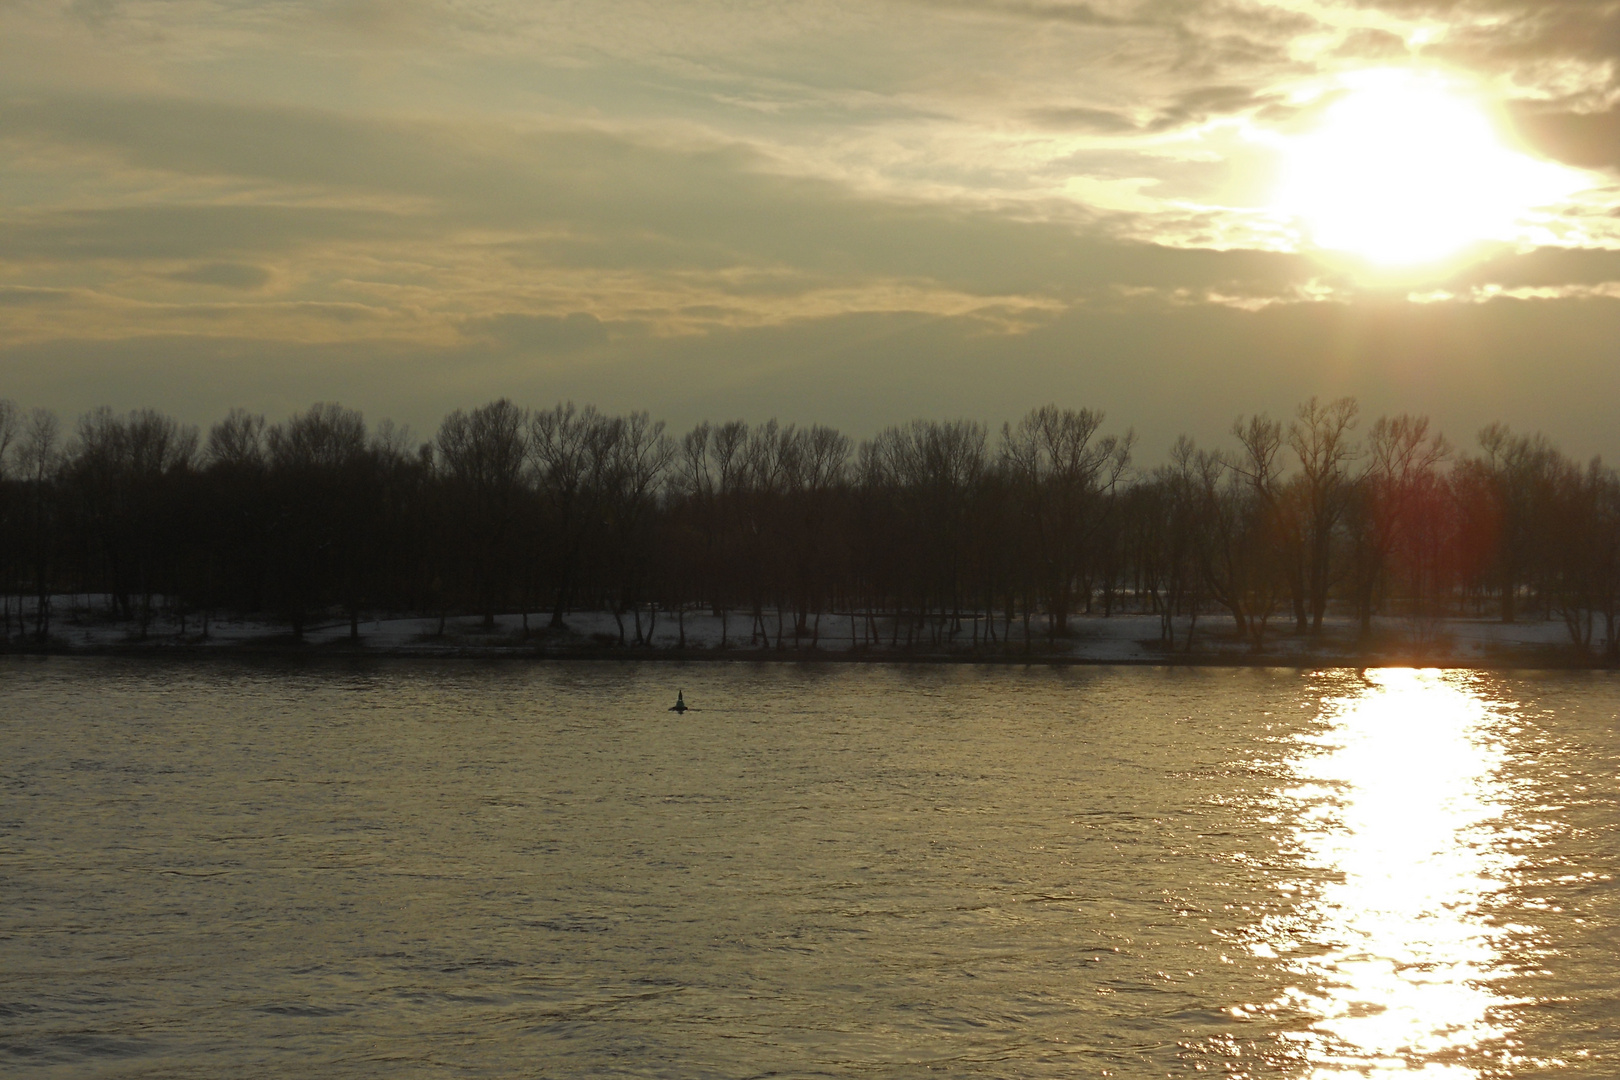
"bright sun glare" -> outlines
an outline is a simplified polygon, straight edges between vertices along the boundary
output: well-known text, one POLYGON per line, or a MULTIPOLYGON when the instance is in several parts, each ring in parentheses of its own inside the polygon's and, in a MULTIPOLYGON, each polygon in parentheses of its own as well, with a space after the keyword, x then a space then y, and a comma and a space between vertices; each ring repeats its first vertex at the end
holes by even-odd
POLYGON ((1383 266, 1407 266, 1445 259, 1478 242, 1514 240, 1528 211, 1564 199, 1585 185, 1577 171, 1529 157, 1504 145, 1484 107, 1456 84, 1438 75, 1382 70, 1346 79, 1346 93, 1326 108, 1316 129, 1288 142, 1276 207, 1302 223, 1316 246, 1360 256, 1383 266))

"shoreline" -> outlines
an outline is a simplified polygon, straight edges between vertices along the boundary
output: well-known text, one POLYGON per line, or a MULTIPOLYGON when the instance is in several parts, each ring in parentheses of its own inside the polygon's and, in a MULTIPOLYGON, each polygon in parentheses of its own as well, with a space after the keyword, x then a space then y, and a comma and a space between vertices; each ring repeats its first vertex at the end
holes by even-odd
POLYGON ((1429 668, 1477 671, 1609 671, 1620 667, 1602 657, 1580 657, 1571 650, 1539 649, 1482 657, 1430 653, 1276 652, 1254 653, 1202 652, 1131 656, 1093 656, 1073 653, 1033 652, 865 650, 783 649, 768 648, 686 649, 638 646, 607 648, 547 648, 543 646, 439 645, 410 646, 339 643, 229 643, 152 641, 135 643, 0 645, 0 659, 109 658, 196 662, 268 660, 330 662, 383 660, 396 661, 496 661, 539 664, 562 662, 690 664, 721 663, 839 665, 1041 667, 1292 668, 1429 668))
POLYGON ((43 642, 14 634, 0 644, 0 657, 95 656, 157 661, 236 660, 464 660, 539 663, 565 661, 692 664, 739 663, 1033 666, 1060 667, 1138 666, 1203 668, 1430 667, 1462 670, 1607 670, 1618 666, 1595 636, 1588 651, 1575 646, 1563 621, 1539 617, 1510 623, 1483 617, 1454 616, 1420 621, 1396 616, 1376 618, 1370 636, 1349 618, 1329 616, 1315 633, 1274 627, 1260 652, 1219 620, 1201 619, 1190 651, 1186 623, 1178 617, 1174 647, 1162 639, 1160 617, 1138 613, 1076 615, 1055 635, 1034 624, 1027 640, 1017 624, 1004 624, 994 641, 938 625, 911 625, 912 641, 905 643, 892 617, 832 616, 795 641, 789 624, 766 625, 763 631, 746 615, 687 612, 681 621, 666 615, 637 628, 602 611, 573 611, 560 629, 541 624, 547 615, 500 614, 489 627, 476 615, 432 616, 381 614, 359 621, 356 641, 348 619, 324 619, 295 638, 282 623, 251 617, 189 622, 160 616, 142 636, 139 624, 69 602, 43 642))

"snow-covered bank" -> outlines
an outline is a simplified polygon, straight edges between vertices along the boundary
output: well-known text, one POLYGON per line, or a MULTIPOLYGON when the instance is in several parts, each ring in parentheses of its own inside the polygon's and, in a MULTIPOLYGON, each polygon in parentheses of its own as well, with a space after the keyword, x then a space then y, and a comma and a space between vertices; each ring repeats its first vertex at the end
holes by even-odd
POLYGON ((407 656, 556 657, 893 661, 946 661, 1096 663, 1336 664, 1377 665, 1421 663, 1448 666, 1606 666, 1600 656, 1584 656, 1572 646, 1563 623, 1554 619, 1505 623, 1488 619, 1376 619, 1373 636, 1363 641, 1350 620, 1329 619, 1320 635, 1296 635, 1288 624, 1275 620, 1260 654, 1232 632, 1230 620, 1208 615, 1199 618, 1191 650, 1186 649, 1187 620, 1177 619, 1175 649, 1162 643, 1157 615, 1071 616, 1066 634, 1049 637, 1044 619, 1033 620, 1027 643, 1022 622, 996 620, 992 635, 987 619, 964 619, 955 629, 939 624, 895 623, 893 616, 823 615, 795 635, 791 617, 779 624, 773 610, 760 623, 748 612, 730 613, 724 620, 708 612, 659 613, 654 624, 643 611, 639 646, 633 615, 621 616, 623 627, 610 611, 570 613, 564 630, 549 630, 547 613, 518 614, 502 614, 490 630, 475 616, 362 619, 355 639, 348 620, 322 622, 307 628, 302 641, 295 640, 284 625, 260 620, 210 619, 189 616, 184 627, 169 617, 150 621, 143 636, 138 622, 115 620, 104 614, 106 607, 77 597, 80 604, 58 603, 46 641, 13 632, 0 650, 16 653, 224 654, 254 652, 407 656))

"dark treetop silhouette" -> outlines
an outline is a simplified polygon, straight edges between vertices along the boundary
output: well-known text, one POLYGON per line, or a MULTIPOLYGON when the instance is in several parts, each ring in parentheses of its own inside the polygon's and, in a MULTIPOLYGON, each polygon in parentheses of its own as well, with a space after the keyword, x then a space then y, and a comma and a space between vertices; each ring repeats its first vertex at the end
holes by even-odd
POLYGON ((534 413, 504 399, 446 417, 434 441, 418 444, 388 422, 369 430, 358 412, 323 403, 275 425, 238 409, 201 435, 157 412, 92 410, 68 433, 51 413, 0 402, 0 629, 14 646, 48 640, 57 596, 92 596, 144 636, 159 613, 195 635, 221 612, 276 619, 297 639, 314 620, 346 619, 355 638, 364 614, 477 615, 491 628, 501 612, 549 612, 548 629, 580 609, 612 612, 619 646, 648 644, 659 619, 674 619, 683 647, 687 612, 705 608, 720 619, 721 645, 818 646, 829 612, 856 646, 951 645, 988 650, 1025 649, 1066 634, 1071 613, 1156 612, 1165 650, 1190 649, 1200 615, 1216 616, 1258 652, 1275 633, 1319 634, 1330 610, 1352 617, 1365 633, 1379 611, 1426 618, 1462 613, 1561 618, 1578 653, 1616 658, 1620 586, 1620 479, 1610 467, 1569 461, 1544 438, 1488 426, 1473 453, 1457 453, 1419 417, 1385 417, 1360 430, 1355 401, 1305 402, 1288 422, 1253 415, 1234 424, 1231 446, 1204 450, 1181 438, 1162 467, 1133 471, 1131 434, 1106 434, 1101 413, 1046 405, 993 435, 976 421, 909 421, 857 445, 830 427, 708 422, 675 439, 645 413, 613 416, 567 404, 534 413))

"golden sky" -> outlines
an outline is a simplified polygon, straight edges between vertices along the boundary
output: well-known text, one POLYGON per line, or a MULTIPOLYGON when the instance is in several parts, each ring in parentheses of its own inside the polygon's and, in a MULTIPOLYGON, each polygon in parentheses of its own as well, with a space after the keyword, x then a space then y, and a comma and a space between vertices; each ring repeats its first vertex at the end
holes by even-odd
POLYGON ((1572 452, 1620 456, 1620 112, 1620 11, 1612 2, 1204 0, 689 0, 252 2, 248 0, 12 0, 0 4, 0 395, 72 415, 97 404, 156 407, 202 423, 239 404, 275 416, 328 399, 430 430, 445 411, 503 395, 538 406, 569 398, 611 409, 646 408, 680 426, 709 417, 833 423, 857 435, 912 416, 1004 419, 1045 401, 1104 409, 1155 459, 1182 430, 1210 441, 1241 411, 1287 412, 1305 395, 1357 394, 1368 412, 1427 411, 1461 443, 1491 419, 1546 431, 1572 452))

